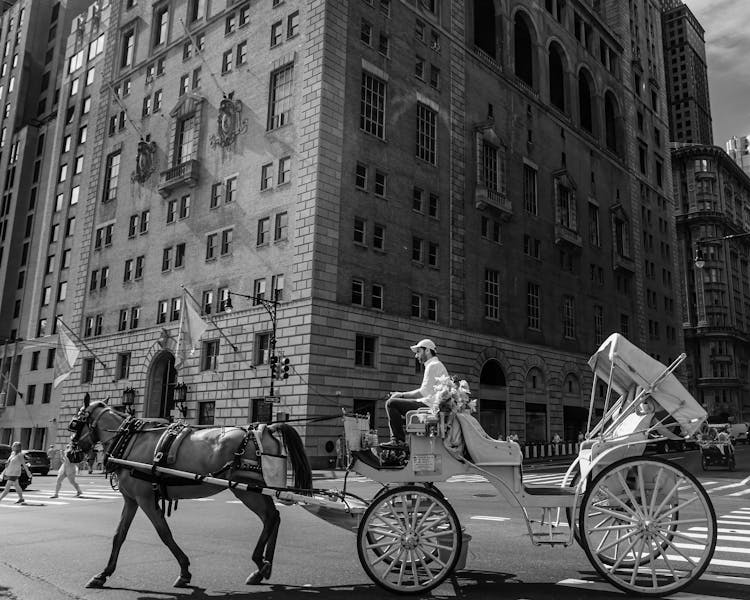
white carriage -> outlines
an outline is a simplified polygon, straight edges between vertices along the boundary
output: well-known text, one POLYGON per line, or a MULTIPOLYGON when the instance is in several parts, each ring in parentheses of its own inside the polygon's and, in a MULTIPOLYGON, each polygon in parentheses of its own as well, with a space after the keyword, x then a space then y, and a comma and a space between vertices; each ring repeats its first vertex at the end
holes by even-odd
POLYGON ((437 416, 417 410, 407 414, 408 461, 401 467, 383 467, 377 455, 359 445, 362 432, 356 416, 345 417, 347 439, 353 450, 352 470, 384 485, 363 512, 357 531, 357 549, 362 566, 373 581, 389 591, 404 594, 422 594, 441 584, 465 559, 465 536, 455 510, 434 484, 455 475, 470 473, 484 475, 508 503, 519 508, 526 522, 532 543, 567 546, 577 540, 599 574, 613 585, 629 593, 656 597, 676 592, 698 578, 709 564, 716 544, 717 527, 715 513, 706 491, 694 476, 676 463, 643 455, 647 443, 680 435, 691 436, 699 429, 707 414, 672 374, 685 357, 684 353, 667 368, 618 334, 611 335, 588 361, 594 373, 587 436, 561 487, 524 485, 521 450, 517 442, 492 440, 469 413, 437 416), (459 427, 466 447, 460 455, 443 444, 449 428, 459 427), (606 388, 603 415, 598 423, 593 423, 595 398, 602 382, 606 388))

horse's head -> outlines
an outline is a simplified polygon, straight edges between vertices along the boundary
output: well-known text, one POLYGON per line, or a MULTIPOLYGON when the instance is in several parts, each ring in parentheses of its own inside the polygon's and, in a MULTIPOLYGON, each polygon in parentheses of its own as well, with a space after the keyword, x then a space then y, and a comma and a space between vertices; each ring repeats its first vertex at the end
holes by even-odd
POLYGON ((68 426, 68 430, 71 431, 71 453, 84 453, 91 449, 97 442, 107 443, 111 439, 125 416, 115 411, 104 402, 100 401, 90 402, 90 397, 87 392, 84 398, 83 405, 72 419, 68 426))

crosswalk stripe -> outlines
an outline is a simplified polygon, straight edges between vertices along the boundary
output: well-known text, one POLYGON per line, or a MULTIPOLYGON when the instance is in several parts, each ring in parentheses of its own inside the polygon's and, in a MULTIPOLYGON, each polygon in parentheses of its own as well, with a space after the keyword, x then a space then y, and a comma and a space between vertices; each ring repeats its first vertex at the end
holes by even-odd
MULTIPOLYGON (((710 565, 713 567, 719 566, 739 568, 750 568, 750 561, 738 561, 712 558, 710 565)), ((666 556, 670 561, 681 562, 688 562, 686 558, 680 555, 667 554, 666 556)), ((698 562, 701 557, 690 557, 690 561, 698 562)))
MULTIPOLYGON (((724 552, 732 554, 750 554, 750 548, 741 548, 730 546, 716 546, 715 552, 724 552)), ((692 550, 700 550, 706 547, 705 545, 682 543, 674 543, 673 545, 678 548, 692 550)))
POLYGON ((725 485, 716 488, 712 488, 712 491, 715 491, 727 489, 732 489, 740 487, 747 485, 750 481, 750 476, 739 482, 725 485))
POLYGON ((738 521, 722 519, 717 519, 717 523, 721 524, 730 525, 747 525, 749 524, 743 521, 738 521))
MULTIPOLYGON (((750 535, 750 530, 743 530, 731 528, 717 528, 717 534, 731 534, 750 535)), ((693 527, 688 529, 689 532, 706 532, 708 528, 702 527, 693 527)))
POLYGON ((746 495, 750 494, 750 488, 748 489, 728 494, 730 496, 734 497, 746 495))
MULTIPOLYGON (((618 590, 609 584, 602 581, 594 581, 571 578, 557 582, 558 585, 582 589, 588 591, 607 592, 613 595, 618 594, 625 595, 625 593, 618 590)), ((686 592, 678 592, 669 596, 670 599, 683 600, 739 600, 728 597, 710 596, 703 594, 694 594, 686 592)))

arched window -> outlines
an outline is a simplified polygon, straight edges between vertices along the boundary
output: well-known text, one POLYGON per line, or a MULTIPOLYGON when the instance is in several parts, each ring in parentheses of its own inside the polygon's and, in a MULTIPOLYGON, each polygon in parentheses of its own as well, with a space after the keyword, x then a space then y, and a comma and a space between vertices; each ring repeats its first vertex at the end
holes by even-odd
POLYGON ((610 150, 616 153, 618 152, 617 137, 617 125, 618 113, 617 104, 614 95, 610 90, 605 95, 605 137, 606 147, 610 150))
POLYGON ((590 80, 590 75, 582 68, 579 72, 578 82, 579 114, 580 126, 589 133, 593 133, 593 123, 592 94, 590 80))
POLYGON ((561 52, 557 44, 552 44, 549 49, 548 58, 549 84, 550 103, 561 111, 565 111, 565 72, 561 52))
POLYGON ((483 386, 495 386, 506 387, 506 380, 505 375, 500 364, 497 360, 491 359, 486 362, 482 368, 480 376, 480 384, 483 386))
POLYGON ((531 34, 528 25, 520 13, 517 13, 514 20, 514 51, 515 61, 514 68, 515 75, 530 86, 534 88, 533 79, 533 47, 531 34))
POLYGON ((493 58, 496 58, 496 45, 495 14, 493 0, 475 0, 474 5, 474 45, 486 53, 493 58))

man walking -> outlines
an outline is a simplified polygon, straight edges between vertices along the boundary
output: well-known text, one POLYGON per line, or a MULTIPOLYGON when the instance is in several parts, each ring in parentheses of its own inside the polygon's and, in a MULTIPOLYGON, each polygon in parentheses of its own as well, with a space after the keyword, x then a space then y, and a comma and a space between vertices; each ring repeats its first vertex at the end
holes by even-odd
POLYGON ((61 454, 62 463, 58 471, 55 493, 49 498, 57 498, 63 481, 67 478, 76 490, 76 497, 80 497, 82 495, 82 491, 79 485, 76 481, 76 476, 78 472, 78 468, 77 464, 70 461, 68 454, 69 447, 67 447, 61 454))
POLYGON ((390 443, 381 444, 381 448, 400 450, 406 449, 404 419, 408 411, 426 407, 432 407, 435 401, 435 386, 439 377, 448 375, 446 368, 437 357, 436 346, 432 340, 424 339, 410 347, 416 358, 424 367, 424 374, 421 386, 414 390, 403 392, 394 392, 386 402, 386 409, 391 435, 390 443))

